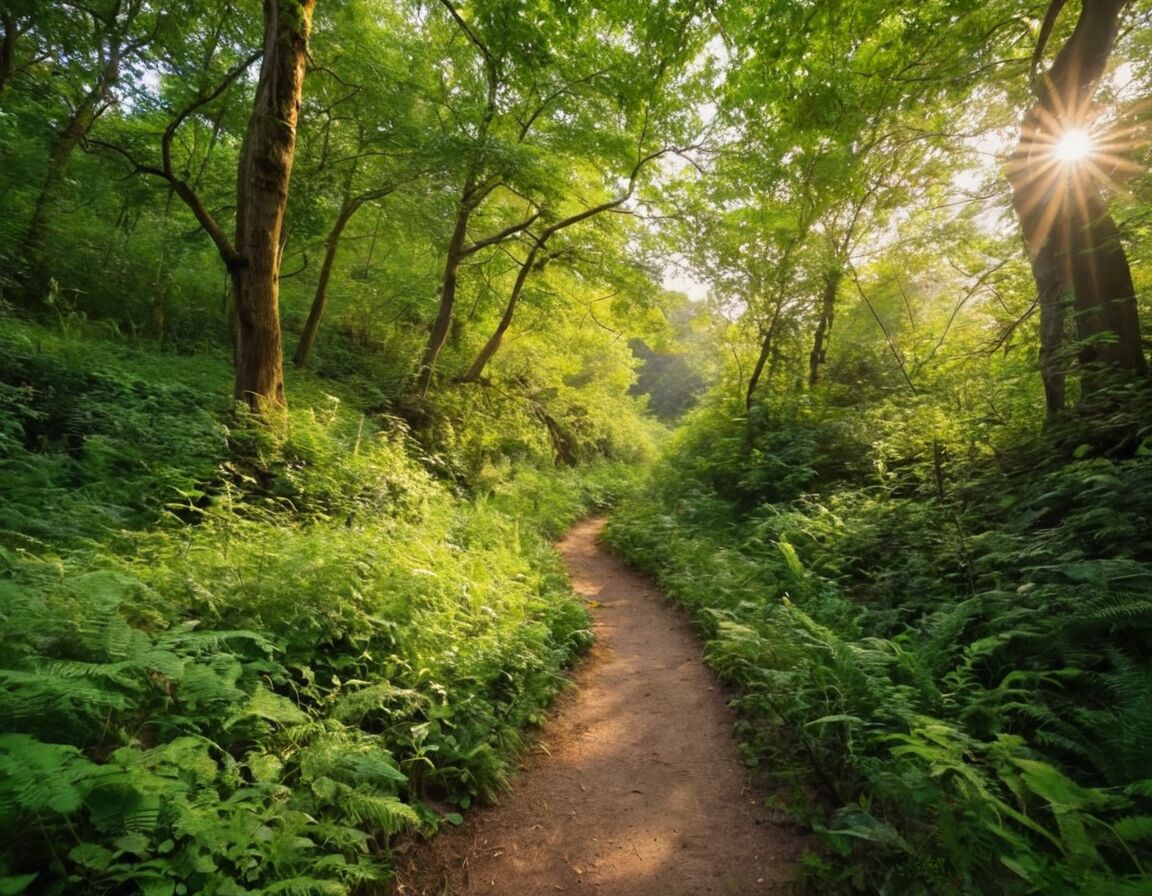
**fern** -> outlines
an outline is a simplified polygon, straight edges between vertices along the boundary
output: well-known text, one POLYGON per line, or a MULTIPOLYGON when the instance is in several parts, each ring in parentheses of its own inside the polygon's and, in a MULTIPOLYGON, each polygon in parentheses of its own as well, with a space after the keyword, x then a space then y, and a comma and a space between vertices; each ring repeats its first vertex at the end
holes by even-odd
POLYGON ((349 788, 339 793, 335 801, 340 811, 348 820, 357 825, 386 834, 394 834, 406 829, 419 827, 422 819, 413 808, 395 797, 363 792, 349 788))
POLYGON ((83 740, 86 732, 106 720, 109 715, 124 711, 131 705, 128 696, 120 690, 108 688, 107 678, 116 679, 122 670, 108 670, 97 665, 82 668, 74 664, 66 667, 71 676, 53 674, 51 666, 45 670, 25 671, 0 669, 0 712, 14 729, 34 733, 61 732, 74 739, 83 740))
POLYGON ((1152 629, 1152 601, 1143 594, 1122 593, 1113 595, 1101 596, 1092 601, 1093 608, 1076 619, 1073 623, 1094 627, 1098 626, 1110 628, 1133 627, 1152 629))
POLYGON ((371 730, 395 717, 409 716, 428 702, 428 696, 411 689, 400 688, 389 682, 379 682, 368 686, 348 691, 334 703, 331 713, 333 718, 346 723, 355 724, 359 727, 371 730))
POLYGON ((12 827, 21 816, 45 813, 68 815, 77 811, 98 779, 98 766, 85 759, 78 749, 70 746, 43 742, 24 734, 1 734, 0 739, 0 816, 12 827))

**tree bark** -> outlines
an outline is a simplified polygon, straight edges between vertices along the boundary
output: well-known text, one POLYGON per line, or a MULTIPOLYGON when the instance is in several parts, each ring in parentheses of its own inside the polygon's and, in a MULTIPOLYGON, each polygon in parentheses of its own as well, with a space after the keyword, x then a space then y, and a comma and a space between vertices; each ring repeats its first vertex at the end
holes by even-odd
POLYGON ((236 261, 230 265, 236 355, 234 397, 260 416, 285 406, 282 341, 279 316, 279 281, 282 229, 295 150, 296 131, 315 0, 263 0, 264 36, 263 58, 254 104, 242 146, 237 182, 236 261))
POLYGON ((48 273, 44 268, 42 255, 52 201, 75 149, 88 135, 99 113, 101 104, 119 78, 122 58, 120 47, 114 47, 95 84, 73 111, 50 152, 47 169, 22 240, 19 256, 25 268, 20 277, 22 294, 29 305, 37 305, 43 302, 48 273))
POLYGON ((1067 313, 1071 300, 1070 291, 1054 241, 1047 240, 1031 260, 1031 267, 1037 288, 1040 319, 1039 363, 1048 418, 1054 417, 1066 408, 1067 356, 1065 337, 1067 313))
POLYGON ((1109 367, 1145 375, 1148 369, 1142 346, 1135 287, 1118 228, 1094 185, 1088 185, 1083 194, 1072 196, 1069 256, 1072 260, 1072 281, 1074 285, 1077 332, 1081 344, 1079 360, 1083 368, 1082 391, 1090 394, 1107 384, 1109 367))
POLYGON ((294 356, 294 366, 299 369, 305 367, 314 344, 320 323, 326 309, 328 289, 342 234, 350 220, 363 204, 365 200, 358 198, 345 200, 325 242, 325 252, 309 314, 301 334, 294 356))
POLYGON ((830 336, 835 316, 835 306, 839 285, 843 275, 839 269, 826 272, 819 320, 813 337, 813 347, 809 356, 809 387, 814 388, 819 384, 821 366, 826 362, 828 340, 830 336))

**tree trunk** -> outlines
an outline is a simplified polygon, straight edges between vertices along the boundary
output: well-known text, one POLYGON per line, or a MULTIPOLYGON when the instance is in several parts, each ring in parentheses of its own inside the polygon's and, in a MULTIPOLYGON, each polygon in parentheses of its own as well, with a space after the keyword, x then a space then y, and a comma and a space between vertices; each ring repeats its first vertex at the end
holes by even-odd
POLYGON ((487 364, 497 352, 502 342, 503 337, 511 325, 518 302, 524 286, 534 266, 538 252, 543 246, 538 242, 529 252, 527 258, 522 262, 515 282, 509 296, 504 313, 497 327, 465 374, 460 378, 460 382, 475 382, 479 380, 487 364))
POLYGON ((1084 193, 1069 196, 1072 205, 1069 249, 1075 298, 1077 333, 1080 344, 1079 361, 1084 370, 1082 377, 1082 392, 1089 395, 1107 384, 1109 369, 1146 375, 1148 369, 1142 346, 1135 287, 1118 229, 1095 185, 1087 184, 1084 193))
POLYGON ((282 229, 289 188, 309 36, 315 0, 263 0, 264 52, 254 105, 241 150, 237 187, 237 220, 235 248, 241 261, 230 266, 236 351, 234 397, 259 415, 285 406, 282 342, 279 315, 279 279, 282 229))
POLYGON ((149 331, 152 338, 162 346, 166 335, 167 271, 171 209, 174 192, 170 189, 167 194, 161 225, 159 257, 153 284, 149 331))
POLYGON ((762 334, 761 348, 756 362, 750 377, 745 396, 745 408, 751 410, 755 394, 767 363, 772 353, 776 327, 780 314, 782 299, 776 307, 768 327, 762 334))
POLYGON ((837 293, 842 274, 839 269, 826 272, 820 316, 814 336, 813 345, 809 358, 809 387, 815 389, 820 378, 820 367, 826 362, 827 344, 834 321, 837 293))
POLYGON ((421 395, 426 394, 431 382, 437 357, 448 337, 451 329, 460 265, 465 256, 467 229, 470 217, 475 207, 469 198, 473 188, 470 183, 463 192, 457 211, 453 230, 447 250, 437 317, 432 324, 421 360, 417 383, 417 392, 421 395))
POLYGON ((596 216, 619 208, 632 196, 640 172, 647 164, 661 156, 662 152, 641 158, 634 166, 630 174, 627 189, 616 197, 555 222, 544 229, 536 239, 527 257, 521 266, 509 297, 504 314, 495 331, 460 381, 473 382, 479 379, 484 369, 500 347, 503 337, 511 325, 518 302, 528 277, 534 269, 541 268, 557 255, 547 256, 537 264, 536 259, 549 240, 557 233, 596 216))
POLYGON ((62 179, 73 152, 89 133, 99 113, 100 104, 119 78, 121 61, 119 49, 113 52, 93 87, 76 107, 52 148, 48 161, 48 166, 28 224, 23 236, 19 256, 25 268, 19 278, 24 299, 30 306, 43 303, 49 273, 43 263, 43 245, 48 225, 51 202, 62 179))
POLYGON ((1040 327, 1039 363, 1045 396, 1047 416, 1052 419, 1066 407, 1067 351, 1064 345, 1067 313, 1071 301, 1070 292, 1054 242, 1048 240, 1030 261, 1038 292, 1040 327))
POLYGON ((299 369, 305 367, 314 344, 319 326, 326 308, 329 285, 342 234, 347 225, 358 209, 364 204, 364 199, 346 199, 325 242, 325 252, 308 318, 304 326, 294 357, 294 366, 299 369))
MULTIPOLYGON (((1087 398, 1110 381, 1109 371, 1145 375, 1148 368, 1142 349, 1136 299, 1129 265, 1116 226, 1087 165, 1057 161, 1053 151, 1063 132, 1089 124, 1092 97, 1114 45, 1125 0, 1096 0, 1083 3, 1074 31, 1056 55, 1051 67, 1036 83, 1036 104, 1023 121, 1019 143, 1006 172, 1013 191, 1013 203, 1028 250, 1037 291, 1041 326, 1040 363, 1049 417, 1061 412, 1065 406, 1064 325, 1068 304, 1075 304, 1082 397, 1087 398)), ((1049 26, 1063 3, 1053 0, 1046 22, 1049 26)))
POLYGON ((3 34, 0 40, 0 94, 6 89, 10 82, 15 68, 15 60, 16 42, 21 33, 17 19, 7 11, 2 11, 0 15, 0 23, 3 27, 3 34))

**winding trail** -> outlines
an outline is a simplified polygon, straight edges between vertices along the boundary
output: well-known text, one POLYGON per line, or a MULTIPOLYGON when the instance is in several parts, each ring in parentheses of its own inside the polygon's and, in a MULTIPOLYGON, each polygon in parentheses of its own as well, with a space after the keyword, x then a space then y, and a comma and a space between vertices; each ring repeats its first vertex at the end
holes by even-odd
POLYGON ((794 828, 774 818, 744 769, 733 730, 735 721, 721 686, 700 660, 701 646, 687 619, 648 583, 595 543, 604 520, 589 520, 575 527, 558 546, 571 573, 574 588, 592 607, 597 644, 576 674, 576 686, 558 701, 552 718, 501 804, 474 813, 461 828, 444 832, 409 856, 395 889, 400 896, 544 896, 558 893, 612 896, 778 896, 789 891, 787 881, 805 841, 794 828))

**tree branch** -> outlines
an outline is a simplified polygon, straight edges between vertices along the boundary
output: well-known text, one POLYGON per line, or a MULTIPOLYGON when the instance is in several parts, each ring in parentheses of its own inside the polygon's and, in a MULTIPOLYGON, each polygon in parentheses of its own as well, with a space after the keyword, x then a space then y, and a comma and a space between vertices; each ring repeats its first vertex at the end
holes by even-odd
POLYGON ((537 211, 531 216, 498 232, 475 242, 464 248, 461 253, 461 258, 467 257, 484 248, 495 245, 520 232, 525 230, 540 217, 541 212, 537 211))
POLYGON ((915 394, 918 391, 910 378, 903 360, 892 339, 890 332, 864 290, 855 270, 850 267, 849 272, 860 296, 865 303, 884 335, 890 351, 897 363, 901 373, 911 392, 915 394))
POLYGON ((441 0, 441 4, 445 7, 469 40, 482 54, 488 63, 494 70, 498 70, 499 64, 497 59, 485 44, 462 17, 456 7, 448 0, 441 0))
POLYGON ((178 113, 165 129, 161 141, 162 165, 168 177, 174 176, 171 155, 171 146, 178 129, 189 116, 215 100, 244 72, 263 55, 262 51, 257 51, 249 56, 230 71, 212 91, 200 91, 190 104, 178 113))

